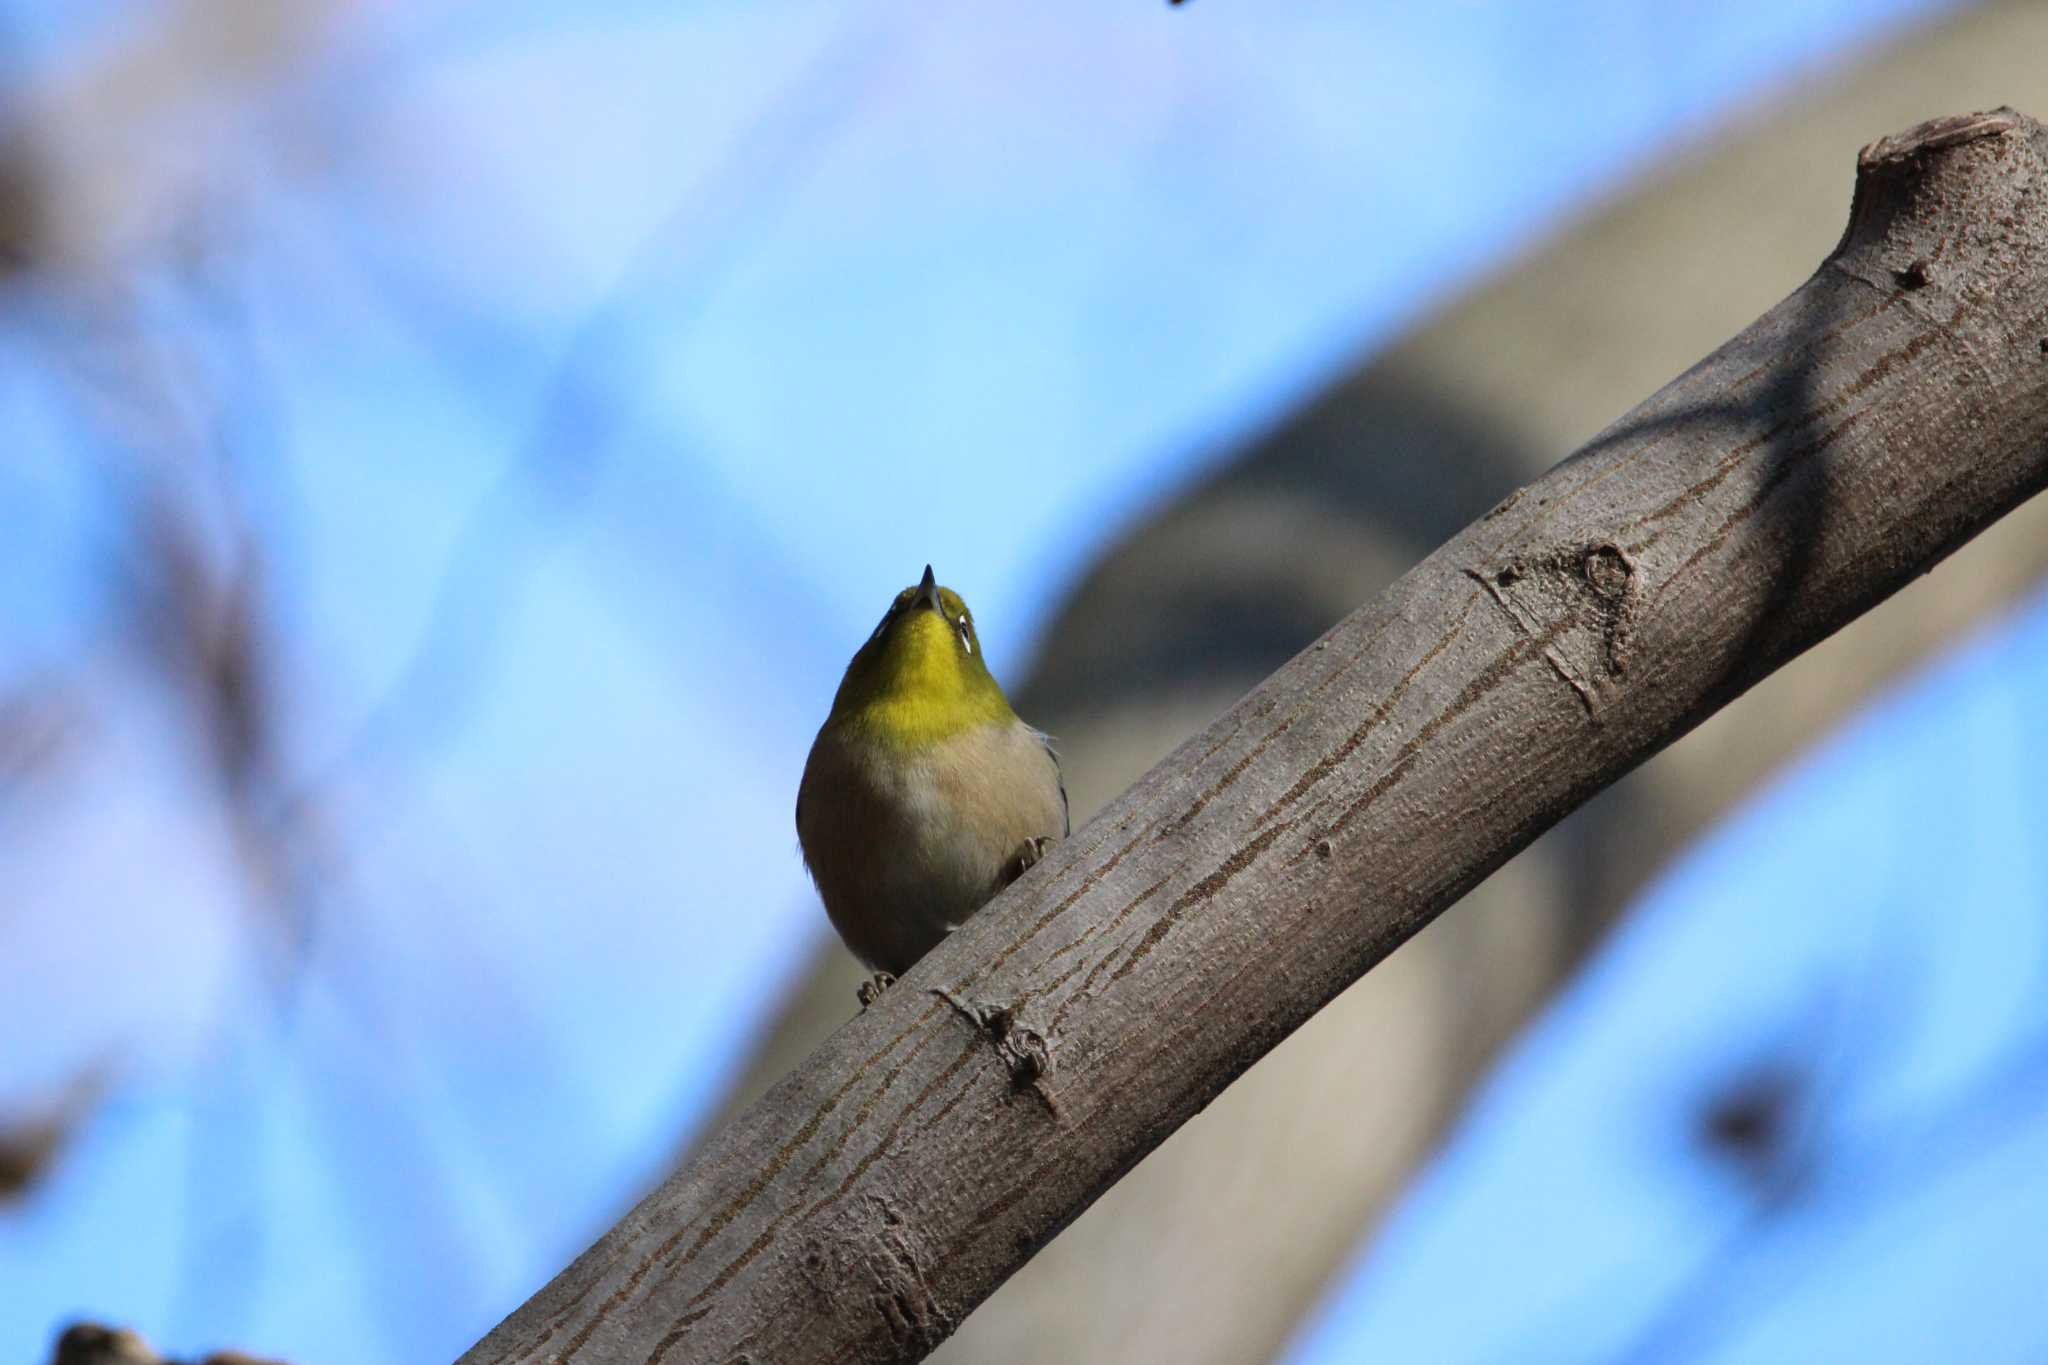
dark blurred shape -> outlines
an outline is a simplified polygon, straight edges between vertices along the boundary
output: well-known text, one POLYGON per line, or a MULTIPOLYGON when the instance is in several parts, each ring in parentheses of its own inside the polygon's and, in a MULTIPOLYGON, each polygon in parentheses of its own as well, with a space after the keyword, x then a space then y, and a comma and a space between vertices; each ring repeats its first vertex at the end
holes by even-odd
POLYGON ((42 1177, 71 1130, 68 1123, 51 1118, 15 1122, 0 1132, 0 1202, 10 1201, 22 1195, 42 1177))
POLYGON ((269 968, 270 985, 288 992, 315 934, 320 864, 329 851, 316 845, 318 804, 304 793, 289 797, 284 735, 291 718, 273 684, 281 654, 263 590, 263 547, 254 529, 240 518, 235 484, 209 488, 206 459, 194 459, 179 480, 154 480, 135 474, 121 495, 131 529, 126 541, 127 633, 140 655, 146 677, 176 701, 189 718, 200 775, 213 789, 234 838, 252 921, 252 947, 269 968))
POLYGON ((62 1149, 99 1103, 107 1088, 108 1069, 96 1066, 64 1088, 61 1094, 37 1113, 32 1108, 18 1115, 0 1115, 0 1206, 25 1196, 49 1173, 62 1149))
POLYGON ((246 796, 273 766, 272 742, 275 720, 265 676, 264 643, 257 608, 253 542, 246 536, 232 549, 237 562, 223 563, 204 542, 196 517, 165 496, 148 497, 137 511, 136 550, 137 634, 153 652, 160 675, 182 687, 206 737, 214 771, 229 794, 246 796))
POLYGON ((0 27, 0 284, 38 265, 47 257, 52 229, 49 202, 51 190, 43 152, 35 140, 19 95, 24 83, 17 63, 12 60, 12 35, 0 27))
MULTIPOLYGON (((98 1323, 80 1322, 66 1328, 56 1343, 51 1365, 181 1365, 178 1360, 160 1355, 136 1332, 127 1328, 112 1328, 98 1323)), ((191 1359, 190 1365, 284 1365, 284 1362, 226 1349, 191 1359)))
POLYGON ((1699 1116, 1699 1137, 1708 1155, 1735 1172, 1758 1199, 1777 1203, 1795 1191, 1805 1166, 1801 1124, 1810 1110, 1811 1085, 1807 1076, 1793 1066, 1773 1065, 1751 1071, 1712 1095, 1699 1116))
POLYGON ((31 269, 44 255, 49 228, 45 208, 45 190, 42 164, 24 131, 0 108, 0 281, 31 269))
POLYGON ((57 1340, 52 1365, 161 1365, 163 1360, 133 1329, 108 1327, 97 1323, 81 1322, 67 1327, 57 1340))

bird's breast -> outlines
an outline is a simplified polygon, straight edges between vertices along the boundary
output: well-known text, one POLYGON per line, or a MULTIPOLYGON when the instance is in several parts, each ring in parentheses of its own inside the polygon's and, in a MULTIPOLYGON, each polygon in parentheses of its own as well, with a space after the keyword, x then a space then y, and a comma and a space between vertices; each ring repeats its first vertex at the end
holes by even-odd
POLYGON ((857 955, 887 970, 897 971, 966 919, 999 889, 1003 873, 1026 840, 1063 834, 1056 769, 1035 732, 1015 721, 973 729, 937 742, 908 749, 876 745, 828 726, 812 749, 799 797, 799 838, 830 918, 857 955))

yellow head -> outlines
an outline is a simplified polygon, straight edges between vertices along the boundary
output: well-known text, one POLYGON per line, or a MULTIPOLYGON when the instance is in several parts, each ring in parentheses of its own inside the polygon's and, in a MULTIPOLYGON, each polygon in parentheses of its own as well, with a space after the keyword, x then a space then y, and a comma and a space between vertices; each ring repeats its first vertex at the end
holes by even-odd
POLYGON ((920 583, 899 593, 867 642, 853 658, 838 689, 827 725, 845 726, 876 742, 907 748, 934 743, 977 725, 1013 719, 1015 715, 984 661, 970 612, 955 591, 937 585, 929 564, 920 583))

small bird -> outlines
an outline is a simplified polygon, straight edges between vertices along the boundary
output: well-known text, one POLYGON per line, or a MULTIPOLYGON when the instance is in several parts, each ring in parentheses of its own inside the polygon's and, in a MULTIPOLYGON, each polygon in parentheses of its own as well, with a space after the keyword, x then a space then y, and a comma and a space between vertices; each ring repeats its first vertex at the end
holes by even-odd
POLYGON ((938 585, 928 564, 920 584, 900 592, 848 667, 807 760, 797 799, 796 824, 803 855, 832 923, 848 947, 876 976, 859 991, 863 1007, 1069 832, 1069 812, 1057 756, 1047 736, 1019 719, 983 659, 970 612, 956 592, 938 585))

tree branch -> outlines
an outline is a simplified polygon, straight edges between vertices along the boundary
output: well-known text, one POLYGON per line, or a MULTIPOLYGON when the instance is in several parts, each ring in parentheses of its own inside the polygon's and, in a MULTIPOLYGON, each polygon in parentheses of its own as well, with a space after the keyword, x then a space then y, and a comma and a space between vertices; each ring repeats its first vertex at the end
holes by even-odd
POLYGON ((2048 482, 2048 129, 2004 110, 1932 122, 1864 149, 1844 239, 1800 290, 1543 478, 1508 498, 1307 650, 1163 763, 856 1017, 468 1355, 464 1361, 888 1361, 918 1358, 1088 1204, 1290 1031, 1560 817, 1777 667, 1919 575, 2048 482))

